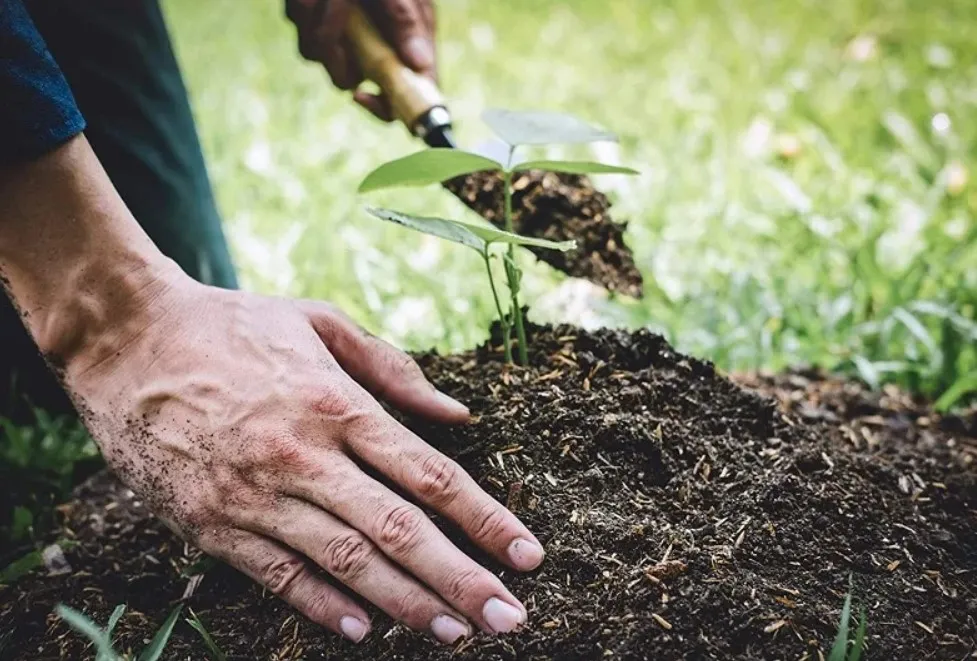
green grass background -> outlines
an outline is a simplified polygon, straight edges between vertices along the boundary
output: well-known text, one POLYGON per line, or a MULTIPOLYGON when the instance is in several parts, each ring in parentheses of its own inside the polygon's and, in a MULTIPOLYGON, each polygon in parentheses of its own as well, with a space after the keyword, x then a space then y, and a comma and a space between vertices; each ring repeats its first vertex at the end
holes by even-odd
MULTIPOLYGON (((977 11, 968 0, 860 2, 845 0, 787 2, 749 0, 662 2, 647 0, 440 0, 440 45, 442 86, 450 98, 463 142, 472 146, 488 136, 477 115, 486 106, 573 111, 620 134, 620 148, 600 147, 596 155, 640 168, 640 178, 598 180, 614 199, 615 218, 630 220, 628 239, 649 283, 645 301, 615 300, 536 264, 527 269, 527 297, 538 318, 592 325, 651 326, 680 348, 732 368, 812 363, 857 370, 871 382, 894 381, 935 396, 975 369, 977 284, 976 188, 959 180, 973 165, 977 135, 977 11), (796 157, 781 160, 776 154, 790 141, 800 146, 796 157)), ((366 326, 406 348, 462 349, 484 339, 493 311, 479 260, 474 254, 366 217, 355 185, 375 165, 419 148, 398 126, 380 126, 328 85, 323 69, 298 58, 293 31, 277 2, 166 0, 165 5, 190 89, 218 196, 247 286, 254 290, 333 299, 366 326)), ((461 206, 438 189, 385 194, 378 199, 406 211, 463 215, 461 206)))
MULTIPOLYGON (((526 254, 525 300, 538 320, 657 329, 681 349, 733 369, 812 363, 857 374, 874 385, 893 382, 951 404, 977 387, 977 187, 967 180, 977 157, 977 15, 972 0, 793 0, 440 0, 440 72, 464 143, 473 145, 489 136, 477 117, 486 105, 571 111, 619 133, 620 145, 595 148, 595 156, 637 167, 640 177, 597 180, 615 201, 614 217, 630 221, 627 239, 648 282, 643 301, 615 298, 549 271, 526 254)), ((479 258, 472 252, 375 221, 365 214, 355 186, 374 166, 419 148, 400 127, 379 125, 329 85, 321 67, 301 61, 279 0, 162 0, 192 97, 215 188, 245 285, 256 291, 331 299, 371 330, 408 349, 460 350, 483 340, 494 313, 479 258)), ((43 418, 35 429, 0 431, 0 465, 63 489, 71 464, 95 453, 83 438, 43 418)), ((370 200, 413 212, 465 215, 460 203, 434 188, 388 193, 370 200)), ((30 511, 0 512, 0 527, 29 537, 30 511)))

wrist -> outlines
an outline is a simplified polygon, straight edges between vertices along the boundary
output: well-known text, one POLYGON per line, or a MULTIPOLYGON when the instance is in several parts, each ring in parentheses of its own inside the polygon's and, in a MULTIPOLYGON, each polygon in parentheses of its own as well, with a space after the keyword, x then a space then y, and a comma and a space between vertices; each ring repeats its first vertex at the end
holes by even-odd
POLYGON ((165 314, 167 295, 188 278, 173 262, 133 252, 119 251, 110 261, 102 262, 96 260, 76 266, 57 289, 52 290, 49 300, 24 314, 24 322, 42 354, 55 369, 63 369, 90 366, 104 362, 165 314))
POLYGON ((95 361, 115 342, 124 341, 122 332, 144 323, 154 302, 185 275, 154 246, 129 213, 82 135, 37 160, 0 171, 0 274, 4 286, 42 353, 56 366, 64 366, 82 356, 86 363, 95 361))

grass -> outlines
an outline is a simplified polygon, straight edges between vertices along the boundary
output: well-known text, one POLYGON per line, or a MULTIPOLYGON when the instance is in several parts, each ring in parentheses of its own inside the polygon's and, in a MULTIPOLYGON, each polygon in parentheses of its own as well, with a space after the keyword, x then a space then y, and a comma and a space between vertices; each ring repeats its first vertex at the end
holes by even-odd
MULTIPOLYGON (((126 606, 122 603, 116 607, 110 617, 106 629, 101 629, 96 623, 83 613, 62 604, 57 607, 56 614, 66 622, 70 627, 90 640, 97 650, 96 661, 159 661, 169 642, 183 607, 181 603, 171 610, 168 616, 149 642, 138 655, 130 654, 120 654, 114 647, 112 639, 114 629, 126 610, 126 606)), ((207 632, 194 614, 194 619, 201 628, 202 635, 207 632)), ((192 625, 196 630, 196 625, 192 625)))
MULTIPOLYGON (((713 359, 725 369, 814 363, 855 373, 875 385, 892 382, 935 397, 959 384, 947 406, 963 401, 977 388, 977 269, 977 230, 973 221, 977 189, 964 180, 974 165, 977 125, 969 120, 977 109, 977 43, 970 2, 951 0, 934 7, 907 0, 776 3, 769 1, 654 3, 638 0, 441 1, 440 5, 442 78, 466 145, 488 137, 477 117, 485 105, 573 111, 622 135, 619 148, 603 148, 595 155, 635 165, 643 174, 631 181, 599 180, 616 201, 616 217, 630 220, 628 239, 648 280, 649 293, 642 302, 610 298, 532 264, 522 286, 536 318, 657 329, 683 350, 713 359)), ((364 175, 378 164, 418 148, 398 127, 378 126, 328 85, 321 68, 300 61, 278 3, 165 1, 167 13, 185 71, 220 202, 246 285, 256 290, 332 299, 373 331, 407 348, 459 349, 483 340, 494 311, 490 294, 471 284, 482 278, 478 258, 367 221, 354 190, 364 175)), ((416 191, 405 210, 460 215, 460 205, 435 191, 416 191)))
POLYGON ((866 612, 863 606, 860 612, 859 622, 855 637, 851 642, 851 646, 849 650, 849 636, 851 612, 852 591, 850 589, 846 596, 841 613, 837 633, 833 644, 828 656, 828 661, 860 661, 864 653, 867 624, 866 612))

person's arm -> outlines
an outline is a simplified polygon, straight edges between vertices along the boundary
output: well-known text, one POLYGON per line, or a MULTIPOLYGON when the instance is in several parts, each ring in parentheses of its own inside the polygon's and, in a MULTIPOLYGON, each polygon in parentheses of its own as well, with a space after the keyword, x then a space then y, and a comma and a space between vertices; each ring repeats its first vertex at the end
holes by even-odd
MULTIPOLYGON (((317 301, 294 301, 208 287, 194 282, 159 252, 133 219, 81 134, 36 157, 0 165, 0 281, 44 354, 59 376, 110 466, 174 531, 255 579, 313 620, 358 642, 368 633, 369 619, 361 605, 320 577, 319 567, 400 621, 449 643, 470 632, 468 621, 488 631, 510 632, 526 620, 525 609, 494 576, 461 552, 434 525, 420 506, 438 511, 501 562, 524 571, 542 562, 543 548, 513 514, 482 491, 458 465, 423 442, 387 414, 376 398, 409 412, 453 424, 468 420, 467 408, 435 390, 407 355, 368 335, 332 306, 317 301), (367 464, 406 495, 402 497, 361 469, 367 464)), ((22 103, 6 93, 18 88, 0 86, 0 100, 22 103)))
POLYGON ((209 287, 194 282, 156 250, 120 201, 82 135, 30 164, 0 170, 0 276, 38 344, 59 375, 111 467, 178 533, 262 583, 316 622, 359 641, 369 628, 366 611, 316 574, 316 564, 397 619, 450 643, 469 632, 467 620, 493 633, 512 631, 525 621, 525 609, 496 578, 450 543, 415 503, 437 509, 501 562, 525 571, 542 561, 541 545, 507 509, 483 492, 461 468, 390 418, 370 392, 405 410, 455 424, 468 420, 466 408, 435 390, 406 355, 367 334, 328 304, 265 297, 209 287), (406 500, 363 472, 361 464, 373 466, 413 500, 406 500))

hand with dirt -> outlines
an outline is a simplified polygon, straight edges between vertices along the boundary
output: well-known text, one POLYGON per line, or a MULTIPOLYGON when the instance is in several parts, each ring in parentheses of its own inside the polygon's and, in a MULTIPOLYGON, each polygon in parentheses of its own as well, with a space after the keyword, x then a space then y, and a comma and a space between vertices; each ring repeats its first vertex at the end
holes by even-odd
POLYGON ((470 634, 470 622, 489 632, 510 632, 526 621, 526 611, 497 578, 460 551, 437 529, 420 505, 444 515, 499 561, 520 570, 531 570, 542 561, 542 547, 516 517, 480 489, 462 469, 391 418, 374 397, 412 413, 449 423, 465 423, 468 409, 434 389, 407 355, 368 335, 332 306, 217 289, 196 283, 156 251, 118 198, 83 138, 76 138, 60 149, 16 171, 0 173, 0 272, 41 350, 55 366, 111 467, 179 534, 258 581, 314 621, 353 640, 363 640, 370 627, 366 611, 324 577, 327 573, 401 622, 449 643, 470 634))
MULTIPOLYGON (((343 90, 356 90, 364 79, 353 50, 345 34, 351 8, 359 4, 386 40, 391 44, 403 63, 417 72, 436 81, 435 12, 432 0, 286 0, 286 15, 296 25, 300 52, 304 58, 323 64, 336 87, 343 90)), ((357 90, 354 94, 354 100, 383 121, 392 121, 391 109, 386 97, 357 90)))

